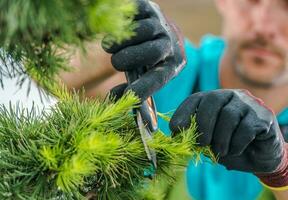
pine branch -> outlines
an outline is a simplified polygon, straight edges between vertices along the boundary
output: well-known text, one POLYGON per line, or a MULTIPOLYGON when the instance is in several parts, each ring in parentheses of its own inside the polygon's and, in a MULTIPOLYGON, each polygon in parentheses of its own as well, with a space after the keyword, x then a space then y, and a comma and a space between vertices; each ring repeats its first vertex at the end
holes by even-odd
POLYGON ((135 25, 132 23, 132 19, 136 12, 136 7, 133 0, 53 0, 47 1, 41 0, 0 0, 0 34, 0 81, 3 86, 2 77, 7 76, 19 77, 19 84, 23 83, 27 75, 30 74, 37 80, 45 79, 50 80, 61 70, 69 70, 67 62, 72 52, 70 49, 81 47, 85 49, 84 42, 93 40, 98 38, 105 34, 111 35, 110 42, 114 41, 119 42, 132 36, 135 25))
MULTIPOLYGON (((43 111, 40 116, 35 107, 32 111, 20 110, 19 106, 7 109, 2 106, 0 112, 0 199, 88 199, 152 199, 143 196, 145 192, 148 185, 157 183, 144 177, 144 171, 150 167, 141 139, 140 134, 135 124, 131 110, 140 101, 130 92, 116 103, 112 103, 108 100, 103 101, 88 99, 81 100, 78 94, 66 94, 65 90, 59 90, 58 95, 62 97, 56 107, 52 108, 49 113, 43 111)), ((173 178, 178 170, 183 170, 191 158, 197 160, 202 152, 213 158, 207 147, 203 149, 196 147, 195 125, 194 122, 190 129, 172 139, 163 135, 160 131, 155 135, 149 146, 157 152, 158 168, 156 172, 157 178, 166 177, 169 183, 173 183, 173 178)), ((161 195, 152 191, 157 200, 161 195)))
POLYGON ((28 75, 35 79, 39 84, 60 99, 56 106, 47 111, 40 111, 35 107, 30 110, 21 109, 19 105, 8 108, 0 105, 0 199, 16 200, 21 199, 41 200, 46 199, 56 200, 85 199, 158 199, 165 199, 165 187, 155 192, 159 180, 165 180, 168 185, 173 183, 176 172, 183 169, 191 158, 199 162, 201 152, 215 160, 209 148, 200 148, 196 146, 196 127, 194 121, 191 127, 174 138, 166 137, 160 130, 148 145, 156 151, 158 160, 158 166, 155 179, 151 180, 144 177, 144 173, 151 166, 148 160, 143 146, 138 128, 135 124, 131 110, 140 102, 133 94, 129 93, 116 103, 106 100, 83 99, 80 94, 69 94, 65 88, 59 89, 53 78, 60 70, 69 69, 67 62, 71 53, 68 49, 75 47, 81 47, 85 49, 84 42, 99 38, 103 33, 111 36, 105 41, 109 44, 113 41, 119 42, 133 35, 133 29, 136 25, 132 23, 132 19, 136 12, 134 0, 51 0, 47 1, 31 0, 1 0, 0 5, 0 37, 0 85, 3 76, 18 77, 18 82, 20 86, 28 75))

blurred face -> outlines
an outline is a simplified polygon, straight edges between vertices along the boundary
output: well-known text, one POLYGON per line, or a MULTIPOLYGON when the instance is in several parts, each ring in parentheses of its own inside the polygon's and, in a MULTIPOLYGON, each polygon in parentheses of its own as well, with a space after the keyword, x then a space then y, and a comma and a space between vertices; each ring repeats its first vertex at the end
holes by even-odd
POLYGON ((232 65, 239 76, 248 83, 258 86, 270 86, 288 81, 288 0, 218 0, 217 3, 224 20, 223 29, 223 33, 228 42, 227 54, 229 57, 232 65))

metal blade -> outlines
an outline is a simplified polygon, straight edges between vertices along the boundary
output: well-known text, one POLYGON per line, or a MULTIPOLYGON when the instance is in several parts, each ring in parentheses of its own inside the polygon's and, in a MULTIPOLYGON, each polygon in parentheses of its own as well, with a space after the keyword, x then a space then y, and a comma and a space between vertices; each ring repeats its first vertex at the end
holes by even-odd
POLYGON ((147 143, 148 141, 153 139, 150 131, 144 124, 141 115, 139 111, 137 111, 136 115, 137 119, 137 122, 141 136, 142 141, 148 158, 150 162, 151 161, 155 170, 156 168, 157 170, 157 165, 156 152, 153 150, 149 148, 147 143))

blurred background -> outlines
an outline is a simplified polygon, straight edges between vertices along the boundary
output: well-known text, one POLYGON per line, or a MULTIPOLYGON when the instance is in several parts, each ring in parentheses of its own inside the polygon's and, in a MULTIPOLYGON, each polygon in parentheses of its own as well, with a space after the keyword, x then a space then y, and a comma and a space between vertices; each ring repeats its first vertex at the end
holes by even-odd
POLYGON ((194 42, 197 43, 202 36, 207 33, 220 34, 221 22, 220 17, 217 12, 214 5, 214 0, 154 0, 154 2, 158 3, 166 15, 176 23, 184 35, 194 42))

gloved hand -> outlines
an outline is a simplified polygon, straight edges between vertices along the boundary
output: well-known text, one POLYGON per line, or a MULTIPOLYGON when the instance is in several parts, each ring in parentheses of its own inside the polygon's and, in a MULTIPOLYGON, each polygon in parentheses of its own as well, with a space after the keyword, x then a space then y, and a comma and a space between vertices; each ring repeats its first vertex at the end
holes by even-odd
POLYGON ((191 121, 191 116, 196 115, 196 120, 200 134, 198 139, 199 145, 203 146, 210 145, 213 152, 219 156, 219 163, 223 165, 230 170, 237 170, 254 173, 267 186, 274 188, 288 186, 288 162, 287 145, 284 140, 275 116, 271 110, 259 99, 253 96, 247 90, 214 90, 216 91, 195 93, 185 100, 175 112, 170 122, 170 128, 175 135, 182 129, 189 128, 191 121))
MULTIPOLYGON (((138 9, 138 13, 134 20, 137 22, 138 26, 135 31, 136 34, 130 39, 119 44, 114 44, 108 48, 102 45, 105 51, 112 54, 112 59, 111 57, 112 64, 116 70, 124 72, 136 70, 142 74, 140 78, 127 87, 127 84, 123 84, 113 89, 111 92, 120 97, 124 90, 132 90, 143 100, 152 95, 156 91, 166 84, 167 82, 178 74, 186 64, 186 58, 183 45, 183 39, 175 25, 168 21, 159 9, 158 5, 148 0, 137 0, 138 9)), ((105 37, 102 43, 105 44, 105 37)))

